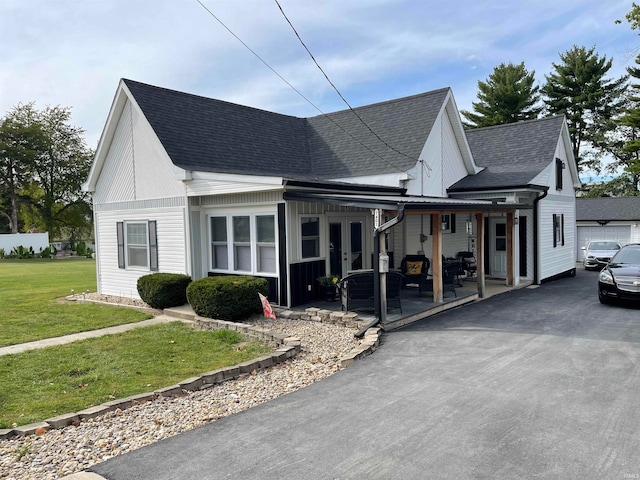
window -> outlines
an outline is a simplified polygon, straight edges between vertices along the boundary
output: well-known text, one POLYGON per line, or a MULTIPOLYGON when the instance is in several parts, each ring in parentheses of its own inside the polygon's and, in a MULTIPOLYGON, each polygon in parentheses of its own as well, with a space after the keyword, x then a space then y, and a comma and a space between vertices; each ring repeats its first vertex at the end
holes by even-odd
POLYGON ((556 165, 556 170, 555 168, 556 176, 556 189, 558 190, 562 190, 563 188, 563 177, 564 163, 561 159, 557 158, 555 159, 556 165))
POLYGON ((320 256, 320 221, 319 217, 315 216, 313 217, 301 217, 301 258, 316 258, 320 256))
POLYGON ((227 231, 227 217, 210 217, 211 229, 212 249, 211 253, 212 257, 212 267, 215 269, 228 269, 228 254, 227 231))
POLYGON ((273 215, 261 215, 256 217, 257 243, 257 248, 258 252, 257 259, 258 263, 257 267, 257 271, 264 272, 276 273, 276 258, 275 235, 275 220, 273 215))
POLYGON ((232 215, 213 215, 209 217, 210 229, 210 241, 211 269, 221 271, 250 273, 266 273, 275 274, 277 270, 276 239, 275 214, 248 214, 232 215))
MULTIPOLYGON (((441 229, 442 233, 456 233, 456 214, 441 214, 441 229)), ((434 222, 434 215, 432 215, 431 220, 430 235, 434 234, 433 228, 434 222)))
POLYGON ((560 245, 565 245, 564 230, 564 214, 553 214, 553 233, 554 231, 553 246, 554 248, 560 245))
POLYGON ((154 271, 158 270, 157 236, 156 227, 156 221, 140 222, 133 221, 131 222, 117 222, 118 267, 123 269, 127 268, 142 269, 154 271))

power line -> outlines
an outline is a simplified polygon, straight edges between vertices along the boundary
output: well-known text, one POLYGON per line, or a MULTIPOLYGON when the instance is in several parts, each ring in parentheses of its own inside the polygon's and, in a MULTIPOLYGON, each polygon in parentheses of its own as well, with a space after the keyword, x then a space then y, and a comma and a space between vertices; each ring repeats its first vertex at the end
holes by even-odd
POLYGON ((278 0, 274 0, 284 18, 290 26, 299 41, 309 55, 316 66, 324 76, 328 82, 349 109, 368 130, 381 142, 387 147, 399 154, 400 154, 412 160, 418 161, 419 160, 401 151, 390 145, 373 130, 352 107, 329 77, 322 67, 321 67, 312 53, 305 43, 284 11, 278 0))
MULTIPOLYGON (((377 157, 389 165, 400 171, 404 170, 382 156, 363 143, 323 111, 294 86, 289 82, 265 60, 237 35, 200 0, 196 0, 211 16, 237 40, 281 80, 312 106, 323 116, 336 126, 355 141, 377 157)), ((413 159, 405 154, 394 149, 388 145, 379 137, 360 119, 372 132, 377 137, 390 148, 398 153, 413 159)), ((354 110, 348 107, 360 118, 354 110)))

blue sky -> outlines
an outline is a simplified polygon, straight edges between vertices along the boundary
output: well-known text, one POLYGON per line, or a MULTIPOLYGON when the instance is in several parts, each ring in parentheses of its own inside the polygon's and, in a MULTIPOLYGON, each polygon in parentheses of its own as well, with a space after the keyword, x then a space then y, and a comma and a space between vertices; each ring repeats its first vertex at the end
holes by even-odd
MULTIPOLYGON (((598 53, 614 60, 611 76, 619 77, 634 60, 640 37, 625 24, 614 24, 630 10, 631 1, 609 0, 519 0, 505 1, 452 0, 448 1, 416 0, 279 0, 283 8, 323 68, 353 107, 450 86, 460 109, 469 109, 476 97, 478 80, 485 80, 495 66, 503 62, 524 63, 529 70, 535 70, 539 84, 562 54, 574 45, 595 47, 598 53)), ((195 0, 1 0, 0 5, 0 116, 19 103, 35 101, 38 109, 50 105, 73 106, 73 124, 85 129, 88 146, 96 147, 120 77, 297 116, 313 116, 319 112, 273 74, 210 16, 195 0)), ((213 13, 325 113, 343 109, 344 105, 301 47, 273 0, 201 0, 213 13)))

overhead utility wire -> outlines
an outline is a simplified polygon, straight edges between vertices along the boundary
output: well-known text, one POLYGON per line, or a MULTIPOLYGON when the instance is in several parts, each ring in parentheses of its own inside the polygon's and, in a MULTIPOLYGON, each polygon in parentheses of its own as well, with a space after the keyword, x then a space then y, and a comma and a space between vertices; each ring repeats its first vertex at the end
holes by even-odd
POLYGON ((321 114, 341 130, 348 135, 355 141, 386 163, 400 171, 404 170, 388 160, 384 158, 379 154, 363 143, 334 120, 329 115, 324 112, 289 82, 241 39, 200 0, 196 0, 211 16, 247 49, 279 78, 319 112, 321 114))
POLYGON ((292 29, 298 39, 311 58, 314 63, 338 95, 347 106, 349 109, 368 130, 381 142, 390 149, 412 160, 418 161, 419 160, 401 151, 390 145, 373 130, 352 107, 332 81, 330 79, 327 74, 319 64, 314 56, 301 37, 292 23, 287 16, 278 0, 274 0, 283 16, 292 29))

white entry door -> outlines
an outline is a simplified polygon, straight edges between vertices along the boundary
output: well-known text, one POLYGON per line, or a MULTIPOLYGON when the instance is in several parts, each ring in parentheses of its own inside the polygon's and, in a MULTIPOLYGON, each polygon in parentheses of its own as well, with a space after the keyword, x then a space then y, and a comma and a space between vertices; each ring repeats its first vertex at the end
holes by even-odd
POLYGON ((507 241, 506 218, 490 218, 490 240, 491 244, 490 251, 490 264, 491 270, 489 274, 496 277, 507 277, 507 241))

